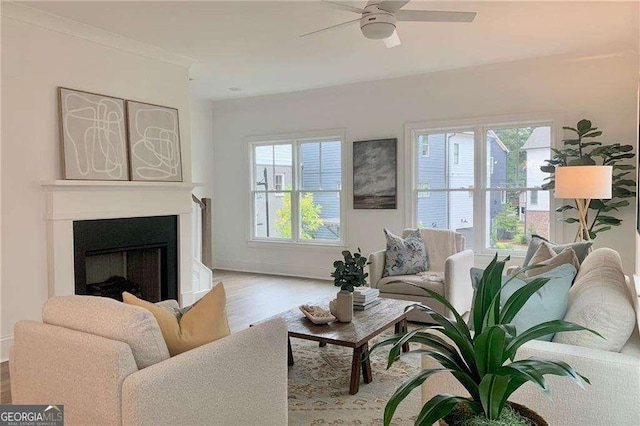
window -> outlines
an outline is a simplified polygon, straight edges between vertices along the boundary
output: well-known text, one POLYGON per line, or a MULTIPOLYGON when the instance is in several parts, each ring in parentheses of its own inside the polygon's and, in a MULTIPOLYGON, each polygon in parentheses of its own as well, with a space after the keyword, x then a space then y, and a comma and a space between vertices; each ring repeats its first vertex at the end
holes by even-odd
POLYGON ((552 120, 528 122, 524 120, 506 124, 502 119, 499 126, 467 120, 458 125, 435 126, 430 131, 429 126, 413 125, 408 126, 407 137, 411 138, 414 149, 412 188, 413 196, 409 197, 408 218, 414 225, 455 230, 465 236, 467 248, 472 248, 478 252, 493 252, 497 249, 512 251, 527 250, 527 237, 533 233, 550 236, 552 225, 552 208, 549 192, 540 189, 547 174, 540 171, 540 167, 551 155, 552 120), (424 158, 421 154, 425 142, 430 146, 430 158, 424 158))
POLYGON ((422 157, 429 157, 429 146, 428 141, 423 141, 421 145, 421 146, 420 150, 422 157))
POLYGON ((285 186, 285 174, 281 173, 276 173, 275 176, 274 188, 276 191, 280 191, 284 190, 285 186))
POLYGON ((252 167, 252 240, 271 240, 304 243, 319 243, 330 244, 343 242, 341 225, 342 207, 342 137, 326 137, 312 138, 303 138, 275 142, 251 143, 252 167))
POLYGON ((418 197, 421 198, 430 197, 430 191, 429 193, 430 186, 428 182, 423 182, 418 185, 418 197))

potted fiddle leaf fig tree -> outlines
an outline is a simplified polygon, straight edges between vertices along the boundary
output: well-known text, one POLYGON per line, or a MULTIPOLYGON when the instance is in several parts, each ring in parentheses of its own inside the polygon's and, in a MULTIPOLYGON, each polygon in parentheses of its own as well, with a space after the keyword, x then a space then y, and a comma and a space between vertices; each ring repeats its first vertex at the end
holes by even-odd
MULTIPOLYGON (((618 217, 619 208, 629 206, 629 199, 636 196, 635 166, 624 162, 635 157, 632 145, 616 143, 606 144, 597 140, 604 133, 593 126, 591 120, 583 119, 577 123, 576 127, 562 127, 566 131, 571 132, 571 137, 563 140, 564 147, 559 149, 551 148, 553 155, 551 159, 546 160, 540 170, 551 175, 545 179, 549 181, 542 185, 542 189, 551 190, 555 188, 555 172, 557 167, 570 166, 593 166, 597 165, 612 166, 613 170, 612 183, 612 199, 590 199, 587 211, 587 227, 588 239, 595 239, 599 233, 605 232, 620 225, 623 220, 618 217)), ((578 211, 577 206, 567 204, 556 209, 557 212, 565 212, 562 220, 566 223, 575 223, 579 220, 569 214, 578 211)))
POLYGON ((452 312, 454 319, 450 319, 424 305, 416 304, 408 308, 418 309, 430 315, 435 324, 426 325, 411 331, 397 334, 374 345, 371 350, 390 345, 387 369, 400 357, 412 352, 418 352, 439 362, 443 367, 423 370, 399 387, 386 404, 384 415, 384 426, 390 424, 398 404, 413 390, 434 375, 445 372, 451 373, 469 393, 470 397, 445 394, 437 395, 424 404, 415 424, 427 426, 439 421, 441 425, 461 426, 466 425, 547 425, 543 418, 525 407, 508 401, 511 394, 527 382, 533 382, 549 397, 549 392, 544 375, 554 375, 568 377, 581 387, 588 379, 580 375, 570 366, 562 361, 533 358, 514 361, 519 348, 528 341, 553 333, 586 330, 598 334, 579 325, 562 320, 548 321, 517 334, 511 322, 532 295, 548 282, 549 278, 536 278, 518 290, 501 307, 502 272, 508 257, 503 261, 498 261, 497 254, 490 265, 486 268, 478 285, 473 303, 471 321, 473 330, 449 302, 437 292, 422 288, 430 297, 441 303, 452 312), (415 349, 403 354, 401 350, 402 346, 411 341, 422 345, 423 349, 415 349))
POLYGON ((336 260, 333 264, 335 270, 331 275, 334 279, 334 285, 341 288, 337 295, 336 304, 335 315, 338 320, 342 322, 351 322, 353 314, 353 294, 354 288, 365 284, 369 274, 364 272, 364 268, 368 263, 366 258, 362 255, 359 247, 357 252, 352 253, 348 250, 342 251, 344 260, 336 260))

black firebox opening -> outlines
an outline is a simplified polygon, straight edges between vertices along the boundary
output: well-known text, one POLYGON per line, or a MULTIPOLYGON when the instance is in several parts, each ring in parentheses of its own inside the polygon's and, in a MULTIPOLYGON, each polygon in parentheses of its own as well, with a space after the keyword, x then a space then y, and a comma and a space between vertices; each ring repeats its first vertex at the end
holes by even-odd
POLYGON ((129 218, 77 221, 73 223, 74 245, 75 294, 83 295, 96 295, 115 298, 121 300, 121 291, 127 291, 152 302, 169 299, 177 299, 178 262, 177 231, 177 216, 156 216, 129 218))

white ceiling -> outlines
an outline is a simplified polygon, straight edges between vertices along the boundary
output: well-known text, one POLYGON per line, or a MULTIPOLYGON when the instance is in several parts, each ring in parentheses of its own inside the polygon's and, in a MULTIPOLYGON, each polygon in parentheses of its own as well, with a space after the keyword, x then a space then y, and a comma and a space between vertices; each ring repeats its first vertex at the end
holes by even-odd
MULTIPOLYGON (((397 28, 403 45, 388 50, 382 42, 364 39, 357 24, 300 40, 297 35, 359 17, 358 15, 334 9, 316 1, 296 1, 122 2, 97 1, 93 2, 27 2, 28 6, 37 8, 199 60, 191 69, 193 95, 198 98, 221 99, 291 91, 485 64, 558 54, 582 54, 589 55, 632 50, 638 51, 639 1, 619 2, 467 2, 455 1, 425 2, 416 0, 409 3, 404 9, 422 9, 478 11, 477 19, 470 24, 400 22, 397 28), (243 89, 239 93, 228 90, 235 87, 243 89)), ((363 7, 366 1, 355 1, 354 5, 363 7)))

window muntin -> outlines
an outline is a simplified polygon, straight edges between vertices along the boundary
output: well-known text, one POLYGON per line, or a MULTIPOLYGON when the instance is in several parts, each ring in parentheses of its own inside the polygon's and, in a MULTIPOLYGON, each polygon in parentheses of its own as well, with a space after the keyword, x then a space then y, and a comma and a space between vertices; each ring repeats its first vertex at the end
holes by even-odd
POLYGON ((527 238, 533 233, 549 236, 551 225, 551 202, 548 191, 540 190, 545 175, 537 172, 545 159, 550 158, 551 124, 547 123, 534 125, 522 124, 494 126, 474 125, 469 128, 451 128, 446 131, 412 130, 415 157, 414 158, 413 195, 412 199, 414 224, 418 226, 452 229, 465 235, 468 248, 474 248, 478 251, 501 249, 511 251, 526 249, 527 238), (430 156, 427 160, 421 156, 422 146, 426 141, 430 147, 430 156), (429 197, 425 197, 425 184, 430 186, 429 197), (468 137, 470 142, 466 144, 464 137, 468 137), (474 165, 487 165, 479 169, 474 165))
POLYGON ((293 242, 316 243, 337 243, 343 240, 341 227, 342 201, 342 138, 328 138, 324 139, 309 139, 252 145, 253 177, 253 223, 252 240, 279 240, 293 242))

